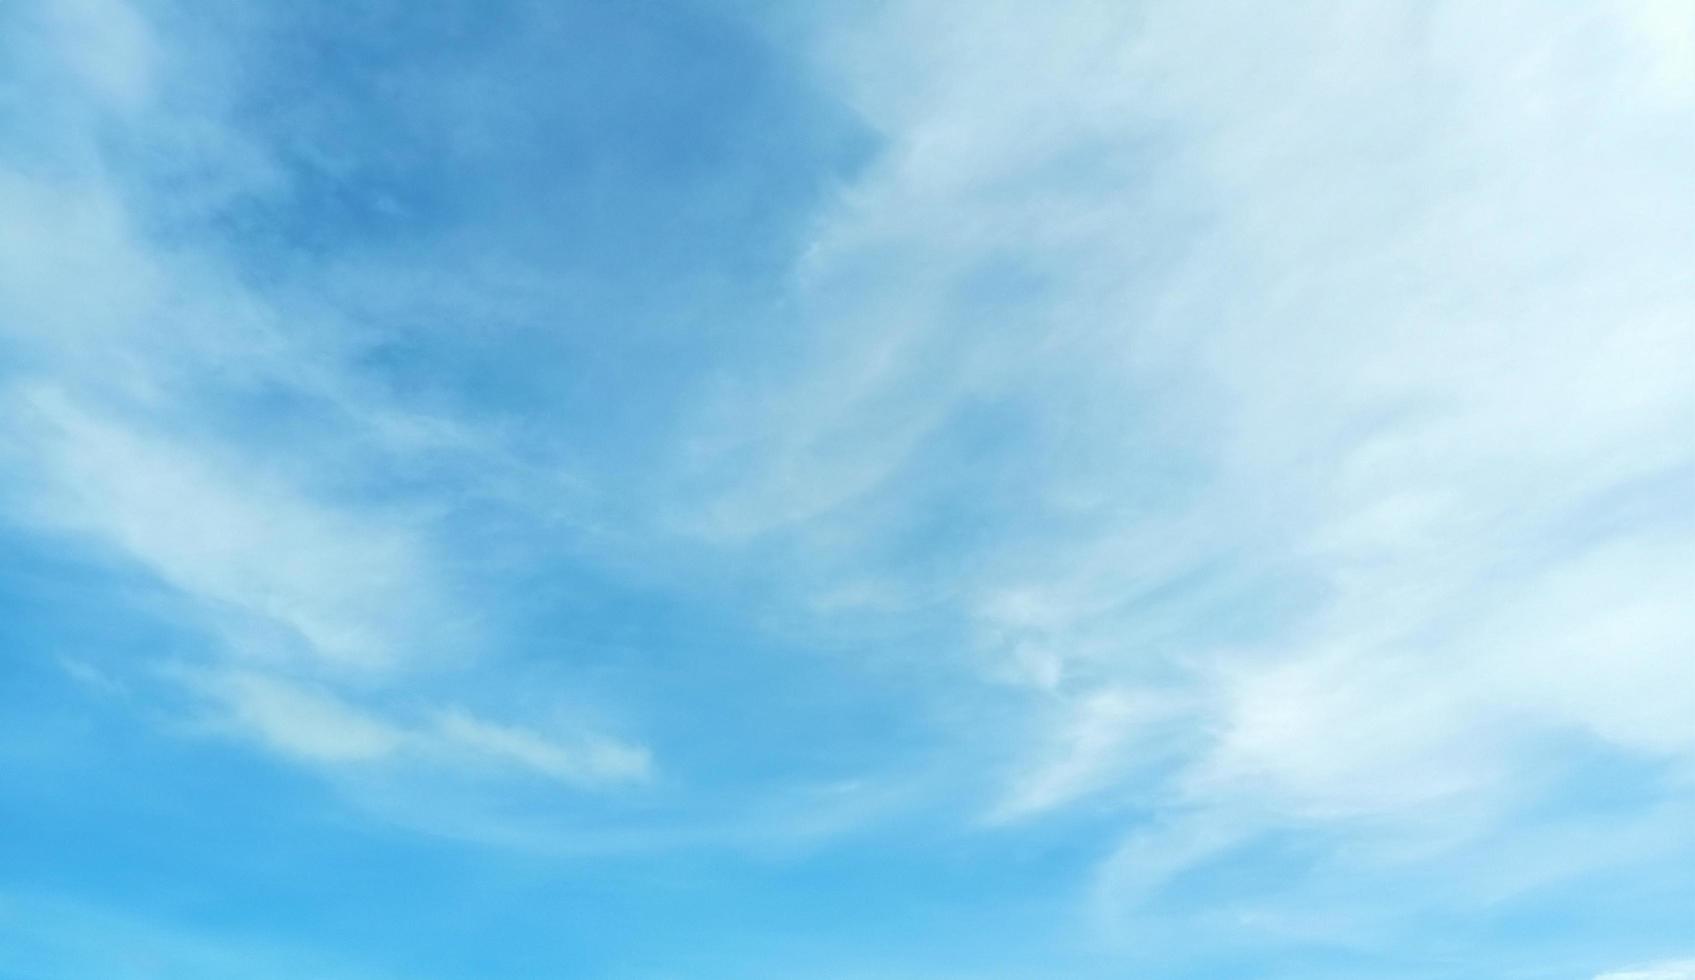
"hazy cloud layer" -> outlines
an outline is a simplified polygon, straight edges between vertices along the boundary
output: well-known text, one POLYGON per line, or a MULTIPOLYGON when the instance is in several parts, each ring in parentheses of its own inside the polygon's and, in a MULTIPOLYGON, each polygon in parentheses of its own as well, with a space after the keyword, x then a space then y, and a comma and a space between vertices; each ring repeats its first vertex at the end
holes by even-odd
POLYGON ((304 3, 204 11, 173 2, 40 0, 0 13, 0 610, 9 657, 3 811, 24 816, 0 863, 0 964, 41 976, 211 975, 235 960, 358 976, 1190 976, 1684 976, 1695 875, 1695 241, 1695 14, 1680 1, 1562 5, 891 2, 864 6, 304 3), (77 952, 77 934, 112 933, 111 957, 77 952))

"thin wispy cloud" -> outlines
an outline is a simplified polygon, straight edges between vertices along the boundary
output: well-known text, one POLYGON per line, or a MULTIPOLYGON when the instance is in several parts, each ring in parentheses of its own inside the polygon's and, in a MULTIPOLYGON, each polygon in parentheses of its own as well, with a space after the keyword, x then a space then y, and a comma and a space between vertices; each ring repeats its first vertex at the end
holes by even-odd
POLYGON ((1678 980, 1695 974, 1695 961, 1681 961, 1677 962, 1666 962, 1644 967, 1619 971, 1613 971, 1598 975, 1596 980, 1678 980))
POLYGON ((1695 15, 1678 0, 1563 5, 892 2, 866 6, 305 3, 201 11, 171 0, 38 0, 0 10, 0 618, 8 657, 0 810, 21 816, 0 857, 0 945, 34 975, 208 975, 244 958, 376 976, 1477 976, 1681 977, 1695 891, 1695 447, 1695 15), (76 953, 75 932, 120 934, 112 959, 76 953))

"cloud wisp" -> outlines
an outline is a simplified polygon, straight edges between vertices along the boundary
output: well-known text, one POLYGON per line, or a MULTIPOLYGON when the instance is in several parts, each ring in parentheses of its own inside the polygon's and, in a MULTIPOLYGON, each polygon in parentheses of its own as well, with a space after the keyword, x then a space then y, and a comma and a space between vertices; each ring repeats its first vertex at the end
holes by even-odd
MULTIPOLYGON (((136 923, 210 917, 196 902, 102 918, 149 882, 116 817, 79 869, 32 865, 87 814, 66 774, 103 778, 140 836, 178 833, 178 862, 220 887, 293 908, 292 931, 344 941, 362 919, 335 901, 389 909, 383 941, 436 951, 462 928, 507 976, 572 969, 585 976, 755 976, 800 961, 815 975, 1038 976, 1305 976, 1551 975, 1548 964, 1605 980, 1684 978, 1674 910, 1695 894, 1695 282, 1695 18, 1679 0, 1533 5, 900 0, 868 5, 490 3, 248 5, 207 15, 170 0, 44 0, 0 9, 0 505, 0 640, 21 650, 6 707, 44 734, 1 752, 0 805, 35 815, 0 859, 0 934, 44 931, 3 895, 97 892, 76 914, 203 972, 240 958, 243 947, 136 923), (418 905, 446 880, 487 905, 451 927, 418 905), (365 876, 295 879, 288 864, 329 869, 358 851, 365 876), (142 781, 218 797, 184 810, 142 781), (220 821, 242 842, 233 858, 203 841, 220 821)), ((45 929, 41 962, 106 964, 45 929)))
POLYGON ((863 17, 821 17, 813 41, 838 89, 888 141, 880 161, 841 198, 808 255, 798 289, 830 313, 810 321, 806 354, 725 418, 758 420, 715 443, 756 446, 770 464, 729 485, 708 508, 715 534, 792 541, 814 562, 795 586, 828 594, 845 578, 950 609, 976 629, 982 676, 1032 691, 1032 738, 1055 745, 1041 766, 1017 768, 993 813, 1025 818, 1124 793, 1171 816, 1132 834, 1102 879, 1154 902, 1159 882, 1259 838, 1296 831, 1333 833, 1336 846, 1461 855, 1470 842, 1516 833, 1563 781, 1588 778, 1557 763, 1573 738, 1648 764, 1653 794, 1676 798, 1695 757, 1691 509, 1695 342, 1690 197, 1680 189, 1691 166, 1688 18, 1664 6, 1546 9, 1301 4, 1262 11, 1077 3, 1049 6, 891 4, 863 17))

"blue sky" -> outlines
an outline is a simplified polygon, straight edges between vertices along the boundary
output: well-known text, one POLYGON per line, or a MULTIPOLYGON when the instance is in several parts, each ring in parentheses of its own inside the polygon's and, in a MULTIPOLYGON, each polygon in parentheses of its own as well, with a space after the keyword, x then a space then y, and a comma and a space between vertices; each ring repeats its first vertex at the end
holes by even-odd
POLYGON ((1695 8, 1680 0, 1564 4, 650 0, 629 3, 25 0, 0 10, 0 977, 702 980, 1014 980, 1225 977, 1695 979, 1695 8))

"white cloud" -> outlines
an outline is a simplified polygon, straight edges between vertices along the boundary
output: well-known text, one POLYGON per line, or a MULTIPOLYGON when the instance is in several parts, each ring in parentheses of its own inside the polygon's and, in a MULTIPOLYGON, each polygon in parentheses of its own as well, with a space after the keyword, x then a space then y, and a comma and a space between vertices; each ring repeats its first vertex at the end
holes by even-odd
POLYGON ((648 750, 602 735, 585 735, 567 740, 522 727, 483 720, 457 707, 432 709, 411 720, 393 709, 383 710, 362 706, 322 685, 244 670, 186 671, 184 680, 208 698, 216 709, 214 724, 236 736, 255 739, 267 749, 297 762, 343 772, 350 766, 381 764, 499 776, 529 775, 584 789, 644 781, 652 772, 648 750))
POLYGON ((1594 980, 1695 980, 1695 959, 1690 960, 1670 961, 1618 971, 1607 972, 1596 976, 1594 980))
POLYGON ((1695 100, 1695 10, 1678 0, 1623 0, 1614 7, 1615 11, 1636 27, 1636 39, 1652 69, 1651 79, 1659 84, 1653 88, 1654 94, 1669 101, 1687 103, 1695 100))
MULTIPOLYGON (((42 102, 35 122, 8 136, 0 186, 0 340, 8 357, 0 376, 0 499, 9 520, 75 541, 125 574, 140 572, 167 598, 151 606, 218 641, 205 663, 164 671, 214 705, 215 730, 336 776, 407 770, 423 785, 460 775, 537 778, 579 787, 625 784, 648 777, 647 749, 588 731, 545 732, 472 715, 415 692, 446 669, 471 675, 489 638, 462 600, 440 516, 485 495, 546 524, 558 509, 558 477, 505 453, 502 438, 472 422, 419 412, 363 375, 350 355, 383 327, 349 315, 318 294, 255 286, 228 239, 198 223, 281 190, 287 173, 252 133, 222 116, 229 85, 216 63, 184 55, 136 9, 120 2, 59 0, 24 18, 16 70, 42 102), (431 475, 433 495, 395 492, 408 466, 431 475), (166 194, 127 167, 172 167, 166 194), (111 152, 113 126, 135 135, 130 157, 111 152)), ((66 665, 84 684, 142 693, 129 679, 160 664, 116 665, 92 656, 66 665)), ((498 697, 499 679, 478 675, 476 687, 498 697)))
POLYGON ((95 91, 121 108, 134 108, 147 100, 152 94, 158 54, 149 27, 135 8, 122 0, 53 0, 46 5, 62 37, 56 39, 58 48, 68 53, 76 73, 95 91))
POLYGON ((440 589, 429 581, 424 547, 402 524, 315 502, 251 460, 218 459, 205 447, 142 431, 131 423, 93 414, 56 389, 36 387, 16 392, 11 400, 12 432, 26 442, 28 470, 38 482, 28 502, 36 519, 96 536, 203 604, 237 642, 250 639, 254 624, 274 624, 296 637, 306 654, 332 668, 377 669, 395 667, 420 652, 410 646, 425 634, 418 619, 439 617, 440 589))
POLYGON ((408 734, 396 726, 357 709, 328 694, 250 672, 230 672, 201 679, 200 684, 223 704, 240 732, 254 735, 267 747, 283 755, 309 762, 337 764, 380 761, 391 758, 408 742, 408 734))
POLYGON ((720 530, 779 534, 812 564, 790 579, 825 596, 845 581, 935 598, 973 625, 989 678, 1025 685, 1047 735, 1011 729, 1005 751, 1025 760, 993 807, 1036 813, 1142 777, 1126 715, 1102 707, 1131 690, 1186 706, 1186 764, 1144 802, 1227 822, 1238 837, 1273 822, 1331 826, 1360 819, 1449 843, 1498 830, 1540 785, 1523 763, 1573 733, 1648 760, 1692 759, 1695 530, 1688 513, 1695 425, 1695 235, 1691 102, 1676 81, 1687 65, 1685 12, 1650 5, 1280 4, 1274 8, 1078 2, 1046 5, 898 3, 822 20, 815 49, 828 79, 887 141, 884 154, 831 210, 796 281, 808 347, 704 425, 708 446, 758 446, 769 470, 726 452, 704 509, 720 530), (930 458, 987 403, 1036 433, 994 481, 954 488, 930 458), (913 528, 913 507, 967 509, 998 493, 1007 502, 970 548, 929 550, 919 570, 885 558, 913 528), (1026 280, 973 305, 975 289, 1026 280))
MULTIPOLYGON (((1575 731, 1649 758, 1695 756, 1688 602, 1695 537, 1687 513, 1695 354, 1690 127, 1691 18, 1679 3, 1546 6, 1284 4, 1233 11, 1102 2, 891 3, 825 15, 813 51, 827 80, 886 141, 884 152, 826 211, 794 285, 795 346, 717 387, 686 427, 669 522, 722 546, 784 534, 782 585, 825 618, 946 608, 980 644, 966 668, 1027 691, 1034 726, 1007 727, 1008 782, 988 806, 999 818, 1029 818, 1143 779, 1148 734, 1176 724, 1194 732, 1178 775, 1146 795, 1180 813, 1243 812, 1228 832, 1193 832, 1174 817, 1175 854, 1204 855, 1260 818, 1323 822, 1510 804, 1519 754, 1545 733, 1575 731), (988 404, 1031 426, 1014 464, 958 489, 927 455, 988 404), (971 547, 897 560, 915 510, 960 508, 1005 496, 971 547)), ((334 342, 315 347, 314 311, 269 309, 216 270, 149 244, 95 154, 54 180, 0 178, 0 325, 25 365, 6 379, 10 468, 40 517, 104 543, 192 599, 244 664, 294 671, 299 683, 236 671, 218 689, 231 722, 279 753, 317 764, 465 763, 581 784, 638 781, 650 768, 644 749, 589 737, 559 738, 447 708, 410 717, 357 705, 334 680, 355 672, 391 679, 466 637, 429 534, 394 508, 355 505, 332 491, 336 463, 279 449, 267 461, 191 424, 193 392, 233 375, 336 409, 363 447, 451 443, 480 464, 491 455, 455 424, 385 410, 340 374, 334 342)), ((134 12, 82 2, 59 5, 68 60, 109 111, 140 113, 164 63, 134 12)), ((263 161, 232 179, 265 180, 263 161)))
POLYGON ((1169 725, 1177 707, 1140 692, 1108 690, 1088 693, 1077 704, 1063 703, 1061 727, 1041 745, 1036 760, 1015 778, 989 816, 994 821, 1008 821, 1028 817, 1076 801, 1121 779, 1139 763, 1148 764, 1165 754, 1156 737, 1169 725))
POLYGON ((443 751, 466 753, 492 762, 503 763, 566 783, 577 784, 613 783, 644 780, 650 775, 651 759, 646 749, 598 736, 567 745, 521 728, 480 720, 460 710, 454 709, 439 713, 430 732, 443 751))

